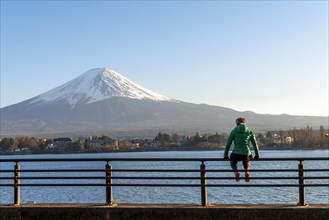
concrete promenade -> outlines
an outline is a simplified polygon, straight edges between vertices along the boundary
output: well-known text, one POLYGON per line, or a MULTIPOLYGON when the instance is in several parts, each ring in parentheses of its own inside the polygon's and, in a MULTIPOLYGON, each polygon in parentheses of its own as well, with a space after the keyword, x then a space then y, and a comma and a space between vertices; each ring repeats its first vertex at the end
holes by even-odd
POLYGON ((18 206, 10 205, 0 205, 0 220, 98 220, 102 219, 109 220, 196 220, 217 220, 221 219, 230 220, 295 220, 329 220, 329 204, 320 205, 322 204, 304 206, 288 205, 284 204, 280 205, 277 204, 273 205, 209 205, 205 207, 197 204, 163 204, 159 205, 145 204, 120 204, 113 206, 107 206, 99 204, 23 204, 18 206))

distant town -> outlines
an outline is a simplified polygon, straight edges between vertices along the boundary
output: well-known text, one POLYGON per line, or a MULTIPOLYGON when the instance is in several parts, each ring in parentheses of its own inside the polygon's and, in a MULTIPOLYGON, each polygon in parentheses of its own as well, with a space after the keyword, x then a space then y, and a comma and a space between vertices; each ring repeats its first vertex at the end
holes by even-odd
MULTIPOLYGON (((160 132, 153 138, 147 138, 119 139, 107 135, 74 138, 68 137, 44 138, 26 137, 5 137, 0 140, 0 154, 31 154, 54 153, 90 153, 113 152, 148 151, 166 151, 171 150, 175 151, 182 150, 216 150, 223 149, 229 134, 225 133, 205 134, 201 134, 197 132, 193 135, 181 135, 177 133, 170 134, 160 132)), ((317 131, 308 126, 305 128, 288 130, 270 131, 263 133, 256 133, 255 135, 260 149, 271 149, 275 150, 294 149, 329 149, 328 129, 326 129, 321 125, 317 131)))

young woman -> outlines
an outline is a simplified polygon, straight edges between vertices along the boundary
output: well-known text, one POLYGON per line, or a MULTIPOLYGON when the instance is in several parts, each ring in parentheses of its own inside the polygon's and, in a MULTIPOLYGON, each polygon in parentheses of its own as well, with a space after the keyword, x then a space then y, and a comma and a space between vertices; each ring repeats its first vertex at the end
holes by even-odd
POLYGON ((247 127, 245 118, 236 118, 236 126, 231 132, 227 140, 225 149, 224 154, 224 159, 229 159, 230 159, 230 164, 235 174, 236 182, 240 182, 240 175, 238 171, 237 165, 238 161, 242 161, 245 171, 245 181, 248 182, 250 181, 249 177, 250 175, 248 171, 250 168, 250 160, 252 156, 250 148, 250 141, 254 147, 255 155, 254 159, 259 159, 259 150, 255 136, 251 130, 247 127), (230 154, 230 158, 228 156, 229 149, 234 141, 234 147, 232 153, 230 154))

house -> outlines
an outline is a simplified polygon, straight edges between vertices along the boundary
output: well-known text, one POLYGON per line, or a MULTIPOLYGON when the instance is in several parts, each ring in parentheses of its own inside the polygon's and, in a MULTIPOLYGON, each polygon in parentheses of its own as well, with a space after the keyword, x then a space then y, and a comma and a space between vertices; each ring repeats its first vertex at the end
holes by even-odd
POLYGON ((73 142, 73 139, 68 137, 61 137, 57 138, 54 138, 53 141, 53 148, 58 149, 66 149, 72 146, 73 142))
POLYGON ((111 146, 113 150, 118 150, 118 141, 115 139, 101 139, 99 138, 95 139, 89 138, 91 139, 87 139, 85 142, 87 148, 100 148, 104 146, 111 146))

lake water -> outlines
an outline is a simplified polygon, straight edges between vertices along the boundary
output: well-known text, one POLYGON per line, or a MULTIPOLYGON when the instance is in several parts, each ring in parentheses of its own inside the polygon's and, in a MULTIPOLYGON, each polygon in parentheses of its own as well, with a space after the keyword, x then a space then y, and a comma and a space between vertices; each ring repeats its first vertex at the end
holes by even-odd
MULTIPOLYGON (((296 204, 298 200, 298 187, 290 187, 286 188, 274 187, 208 187, 208 202, 214 204, 296 204)), ((151 203, 155 204, 168 203, 187 203, 200 204, 200 187, 194 187, 126 187, 113 187, 113 197, 117 203, 151 203)), ((105 187, 21 187, 21 203, 105 203, 105 187)), ((143 152, 88 154, 42 155, 20 155, 0 156, 1 159, 10 158, 126 158, 222 158, 223 151, 194 151, 172 152, 143 152)), ((112 161, 112 169, 200 169, 200 162, 119 162, 112 161)), ((30 163, 20 162, 21 169, 104 169, 105 162, 36 162, 30 163)), ((260 152, 262 158, 294 157, 329 157, 329 150, 275 151, 264 151, 260 152)), ((313 204, 329 204, 329 187, 306 187, 306 203, 313 204)), ((298 169, 298 161, 251 161, 251 169, 298 169)), ((114 183, 158 183, 199 184, 201 180, 113 180, 114 183)), ((0 187, 0 204, 13 204, 13 187, 0 187)), ((304 161, 304 169, 329 169, 329 161, 304 161)), ((298 180, 251 180, 250 184, 297 184, 298 180)), ((199 177, 200 173, 183 173, 143 173, 142 176, 174 176, 199 177)), ((278 176, 297 177, 297 172, 269 173, 253 172, 251 176, 278 176)), ((230 169, 229 162, 224 161, 218 162, 206 162, 207 169, 230 169)), ((207 184, 245 184, 244 179, 237 183, 233 180, 207 180, 207 184)), ((206 177, 233 177, 233 173, 208 172, 206 177)), ((58 180, 21 180, 21 183, 58 183, 58 180)), ((69 173, 74 176, 104 176, 103 172, 93 173, 69 173)), ((0 163, 0 169, 13 169, 15 163, 0 163)), ((306 172, 304 176, 329 176, 329 172, 318 172, 310 174, 306 172)), ((322 180, 305 180, 305 184, 318 183, 329 183, 327 178, 322 180)), ((113 172, 113 176, 133 176, 138 174, 132 172, 126 173, 113 172)), ((63 176, 67 173, 51 173, 43 174, 33 173, 33 175, 63 176)), ((82 183, 104 183, 104 180, 78 180, 82 183)), ((59 183, 75 183, 77 180, 64 180, 59 183)), ((2 183, 12 183, 12 180, 1 180, 2 183)), ((1 176, 9 176, 14 174, 0 173, 1 176)), ((21 173, 21 176, 28 176, 32 173, 21 173)), ((239 169, 243 165, 239 163, 239 169)))

